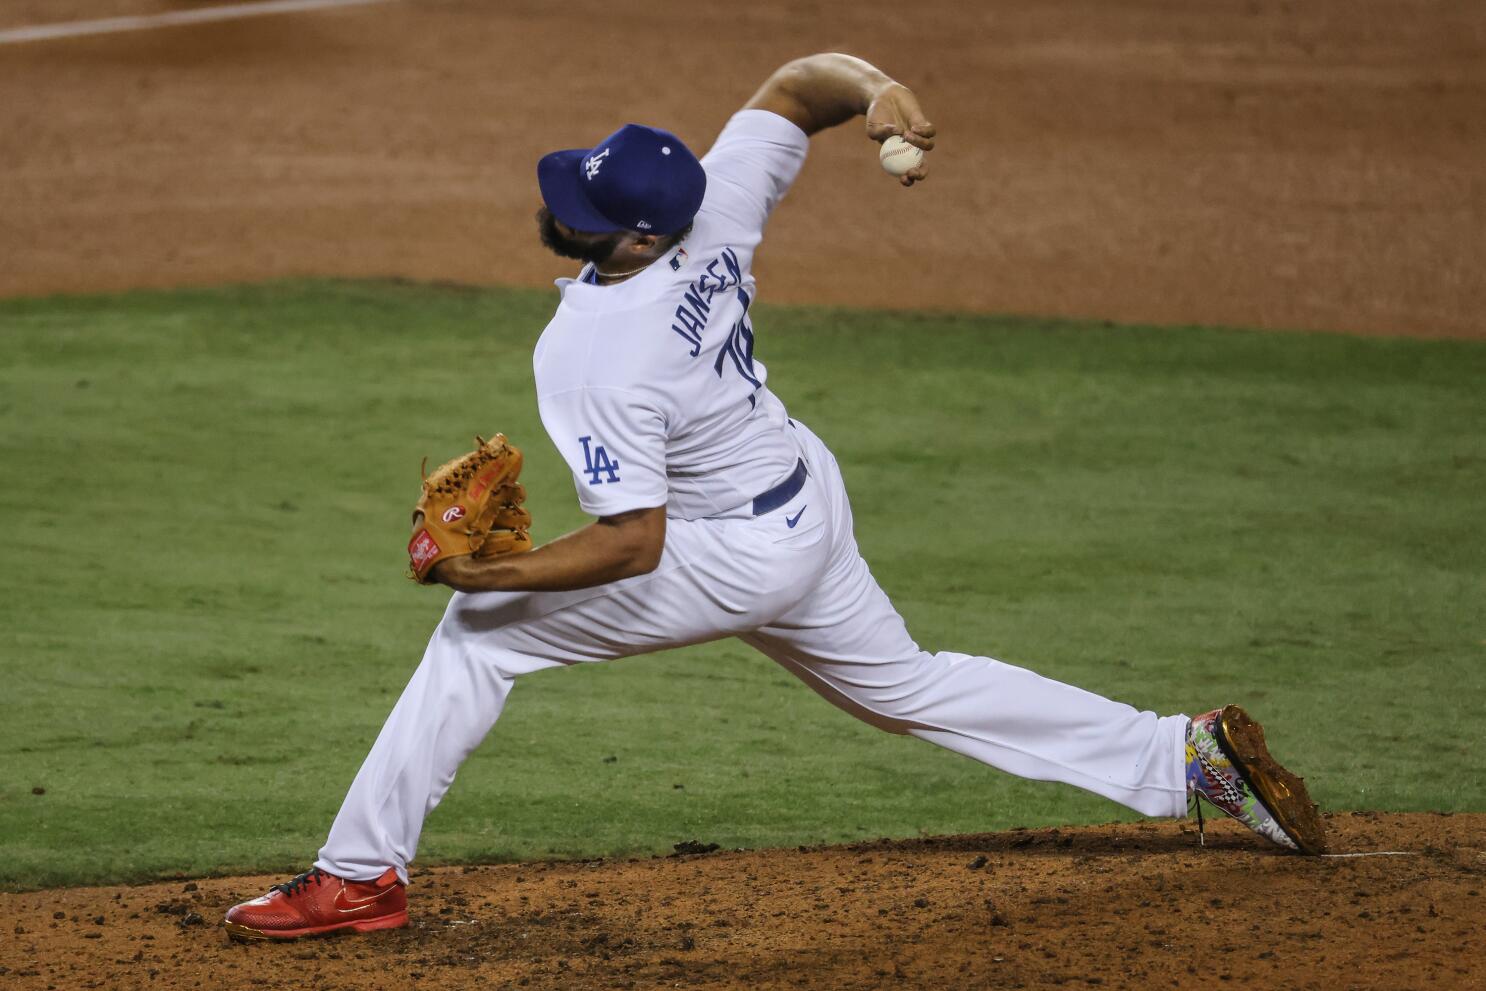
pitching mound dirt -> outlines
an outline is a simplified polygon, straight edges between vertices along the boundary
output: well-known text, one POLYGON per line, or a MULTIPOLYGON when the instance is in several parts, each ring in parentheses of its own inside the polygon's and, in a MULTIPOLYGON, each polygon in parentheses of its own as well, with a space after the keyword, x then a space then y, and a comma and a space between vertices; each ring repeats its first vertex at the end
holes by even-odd
POLYGON ((1230 823, 1210 823, 1205 849, 1190 824, 1160 823, 1030 831, 782 851, 718 852, 642 860, 442 868, 418 872, 410 892, 412 924, 401 931, 273 944, 232 944, 219 924, 226 908, 285 878, 255 877, 0 895, 0 985, 20 991, 71 988, 208 988, 467 989, 505 987, 572 990, 670 987, 913 988, 1174 987, 1221 982, 1250 988, 1480 988, 1486 967, 1486 815, 1408 815, 1357 813, 1329 818, 1336 857, 1313 859, 1276 852, 1230 823))

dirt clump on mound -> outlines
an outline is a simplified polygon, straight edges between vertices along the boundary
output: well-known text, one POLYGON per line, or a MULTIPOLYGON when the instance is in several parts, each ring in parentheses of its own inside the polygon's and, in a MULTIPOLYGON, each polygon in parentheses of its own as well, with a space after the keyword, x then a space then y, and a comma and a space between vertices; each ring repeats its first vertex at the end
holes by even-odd
POLYGON ((326 987, 339 989, 472 988, 593 989, 679 987, 923 988, 1170 987, 1217 980, 1251 988, 1472 988, 1486 970, 1486 815, 1352 813, 1328 818, 1335 857, 1304 858, 1274 850, 1230 822, 1209 823, 1205 849, 1190 822, 1034 830, 793 850, 693 853, 645 860, 535 863, 441 868, 416 872, 410 893, 411 925, 399 931, 271 944, 233 944, 220 926, 225 909, 285 878, 249 877, 0 895, 0 983, 9 989, 326 987))

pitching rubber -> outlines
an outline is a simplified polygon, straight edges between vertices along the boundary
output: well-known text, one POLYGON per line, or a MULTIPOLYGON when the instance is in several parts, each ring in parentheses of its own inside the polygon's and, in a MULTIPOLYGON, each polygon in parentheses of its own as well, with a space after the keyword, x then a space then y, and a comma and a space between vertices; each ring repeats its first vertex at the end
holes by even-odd
POLYGON ((1262 728, 1238 705, 1228 705, 1221 712, 1217 741, 1247 784, 1274 816, 1277 823, 1305 854, 1315 855, 1326 852, 1325 826, 1316 806, 1311 800, 1302 778, 1288 771, 1271 756, 1266 745, 1262 728))

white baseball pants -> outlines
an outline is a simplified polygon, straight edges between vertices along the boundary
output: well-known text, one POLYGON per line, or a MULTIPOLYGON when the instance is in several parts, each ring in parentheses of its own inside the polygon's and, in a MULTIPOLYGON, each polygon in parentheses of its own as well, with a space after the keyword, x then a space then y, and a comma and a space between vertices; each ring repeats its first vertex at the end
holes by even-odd
POLYGON ((444 796, 463 760, 491 730, 518 675, 560 665, 605 660, 735 636, 772 658, 832 703, 882 730, 912 735, 1022 777, 1070 783, 1152 816, 1185 815, 1185 715, 1159 717, 990 658, 920 650, 857 550, 845 486, 834 458, 814 434, 798 423, 794 429, 810 474, 802 490, 787 505, 764 515, 668 522, 663 559, 654 572, 595 588, 557 593, 455 593, 413 676, 351 786, 315 866, 346 879, 372 880, 392 865, 405 880, 426 816, 444 796))

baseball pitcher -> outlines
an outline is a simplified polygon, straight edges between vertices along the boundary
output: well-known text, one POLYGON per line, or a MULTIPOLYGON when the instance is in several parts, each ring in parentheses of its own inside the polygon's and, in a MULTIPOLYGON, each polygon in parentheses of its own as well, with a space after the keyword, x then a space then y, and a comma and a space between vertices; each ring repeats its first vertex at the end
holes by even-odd
MULTIPOLYGON (((1313 854, 1324 848, 1323 825, 1300 780, 1269 757, 1259 727, 1236 705, 1192 717, 1141 711, 981 655, 920 650, 859 552, 845 486, 830 449, 778 398, 757 344, 753 259, 769 217, 802 169, 812 134, 865 115, 866 138, 880 143, 894 137, 931 154, 936 134, 912 92, 863 60, 823 53, 787 63, 731 118, 701 160, 668 131, 629 123, 589 148, 552 152, 538 162, 540 240, 548 249, 583 263, 575 278, 558 280, 559 302, 534 354, 536 396, 545 430, 571 470, 580 505, 595 522, 543 546, 531 548, 516 449, 500 436, 426 477, 409 548, 413 577, 455 589, 417 669, 356 776, 312 869, 227 912, 227 928, 239 939, 285 939, 343 929, 369 931, 407 923, 405 888, 425 817, 441 800, 461 763, 493 727, 516 679, 529 672, 735 637, 764 653, 838 707, 886 731, 914 736, 1022 777, 1071 783, 1149 816, 1178 817, 1203 799, 1281 846, 1313 854)), ((921 161, 897 179, 910 188, 928 175, 921 161)))

